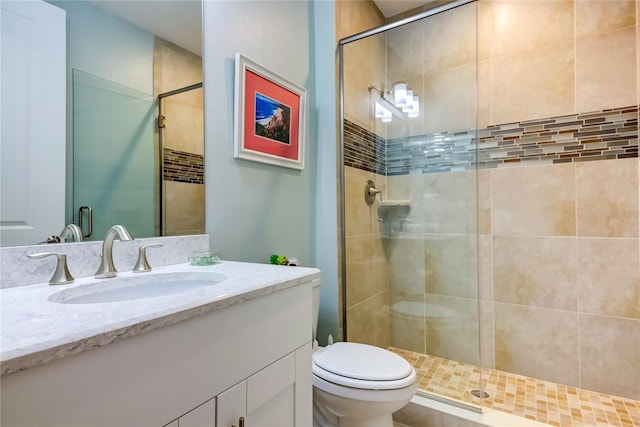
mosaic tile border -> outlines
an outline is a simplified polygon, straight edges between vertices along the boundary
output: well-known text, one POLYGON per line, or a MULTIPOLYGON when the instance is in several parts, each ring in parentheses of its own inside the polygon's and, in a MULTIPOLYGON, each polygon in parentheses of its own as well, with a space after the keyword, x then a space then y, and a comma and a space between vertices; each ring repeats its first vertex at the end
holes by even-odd
POLYGON ((345 119, 344 122, 344 165, 379 174, 385 174, 385 150, 386 140, 378 135, 363 128, 356 124, 345 119))
POLYGON ((345 120, 345 165, 373 172, 389 175, 403 175, 418 171, 425 173, 461 171, 478 168, 491 168, 529 164, 548 164, 638 157, 638 105, 625 107, 496 125, 477 130, 454 132, 444 132, 385 140, 353 123, 345 120))
POLYGON ((476 158, 476 150, 474 143, 476 136, 476 131, 442 132, 432 134, 387 140, 386 160, 386 175, 403 175, 418 171, 427 173, 461 171, 475 168, 476 158))
POLYGON ((408 360, 416 370, 419 389, 455 400, 471 404, 490 408, 554 426, 567 427, 589 426, 628 427, 640 427, 640 401, 613 396, 496 370, 476 366, 401 349, 389 347, 389 349, 408 360), (470 395, 470 390, 480 389, 483 383, 484 389, 491 396, 485 400, 470 395))
POLYGON ((163 180, 169 181, 200 184, 204 184, 204 159, 202 155, 165 148, 163 150, 163 180))
POLYGON ((478 151, 478 167, 494 167, 504 163, 515 162, 544 161, 548 163, 558 163, 638 157, 638 106, 625 107, 538 120, 533 120, 490 127, 479 131, 476 143, 478 151))

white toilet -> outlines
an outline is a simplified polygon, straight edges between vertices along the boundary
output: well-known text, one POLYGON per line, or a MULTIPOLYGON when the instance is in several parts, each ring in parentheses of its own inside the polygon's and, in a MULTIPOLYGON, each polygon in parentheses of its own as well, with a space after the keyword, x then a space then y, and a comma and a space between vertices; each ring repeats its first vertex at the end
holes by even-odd
MULTIPOLYGON (((314 427, 393 427, 392 414, 407 404, 416 392, 416 373, 412 366, 403 358, 387 350, 366 344, 339 342, 315 351, 313 355, 312 372, 314 409, 313 413, 314 427)), ((313 335, 315 341, 319 303, 319 285, 313 289, 314 311, 313 335)))

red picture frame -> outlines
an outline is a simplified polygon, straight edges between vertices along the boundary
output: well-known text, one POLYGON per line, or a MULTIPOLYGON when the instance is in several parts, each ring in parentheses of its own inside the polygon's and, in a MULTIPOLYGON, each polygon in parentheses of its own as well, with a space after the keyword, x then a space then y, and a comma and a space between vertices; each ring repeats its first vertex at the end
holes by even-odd
POLYGON ((237 52, 236 59, 235 111, 234 116, 235 128, 234 157, 249 160, 302 170, 304 166, 304 150, 306 90, 284 79, 237 52))

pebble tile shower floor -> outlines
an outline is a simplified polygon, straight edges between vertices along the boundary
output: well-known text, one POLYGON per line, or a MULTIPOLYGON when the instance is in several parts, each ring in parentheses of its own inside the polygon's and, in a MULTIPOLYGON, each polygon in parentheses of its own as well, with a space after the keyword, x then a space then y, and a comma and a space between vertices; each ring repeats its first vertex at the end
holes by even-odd
POLYGON ((481 369, 476 366, 396 348, 388 348, 408 360, 416 370, 419 389, 455 400, 490 408, 555 426, 568 427, 588 426, 607 427, 640 427, 640 401, 613 396, 491 369, 481 369), (488 398, 482 399, 472 395, 470 390, 481 389, 481 372, 485 391, 490 394, 488 398))

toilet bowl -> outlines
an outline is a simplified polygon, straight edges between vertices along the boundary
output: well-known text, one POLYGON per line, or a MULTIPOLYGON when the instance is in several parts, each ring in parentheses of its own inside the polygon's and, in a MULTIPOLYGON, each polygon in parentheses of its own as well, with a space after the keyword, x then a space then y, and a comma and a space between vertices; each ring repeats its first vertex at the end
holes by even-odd
MULTIPOLYGON (((313 397, 313 419, 314 427, 393 427, 392 413, 402 408, 411 400, 416 390, 416 373, 412 366, 402 357, 385 349, 365 344, 346 342, 339 342, 313 352, 312 371, 313 397)), ((316 298, 319 306, 319 288, 314 288, 314 316, 316 316, 316 298)), ((317 322, 314 318, 314 340, 317 322)))
POLYGON ((314 426, 329 427, 337 426, 344 427, 393 427, 392 413, 400 409, 408 403, 415 393, 416 387, 416 372, 405 359, 387 350, 364 344, 339 342, 314 353, 312 367, 313 396, 314 400, 314 426))

